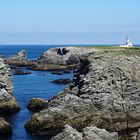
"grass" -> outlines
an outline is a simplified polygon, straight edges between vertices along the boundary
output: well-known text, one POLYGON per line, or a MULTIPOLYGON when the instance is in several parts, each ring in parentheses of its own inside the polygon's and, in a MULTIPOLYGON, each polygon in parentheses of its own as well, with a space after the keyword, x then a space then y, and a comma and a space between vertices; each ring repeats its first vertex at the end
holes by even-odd
POLYGON ((108 46, 103 46, 99 47, 92 47, 98 49, 107 53, 107 55, 112 56, 112 57, 124 55, 123 56, 125 55, 126 56, 140 56, 140 47, 126 48, 114 46, 111 47, 111 46, 106 47, 108 46))

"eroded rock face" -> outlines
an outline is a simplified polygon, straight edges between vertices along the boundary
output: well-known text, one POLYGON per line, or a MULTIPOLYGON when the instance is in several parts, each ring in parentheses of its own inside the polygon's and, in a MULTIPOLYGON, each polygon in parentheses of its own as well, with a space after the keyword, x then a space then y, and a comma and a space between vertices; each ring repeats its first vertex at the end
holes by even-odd
POLYGON ((75 129, 68 125, 65 125, 65 130, 64 128, 63 132, 52 138, 50 139, 53 140, 83 140, 83 137, 81 133, 80 133, 75 129))
POLYGON ((19 105, 16 101, 14 96, 13 95, 13 85, 12 74, 10 69, 6 62, 6 60, 4 58, 0 57, 0 113, 9 113, 16 112, 20 109, 19 105))
POLYGON ((11 134, 12 132, 12 126, 7 122, 6 122, 4 118, 0 118, 0 136, 7 135, 7 134, 11 134))
MULTIPOLYGON (((88 50, 84 48, 80 47, 63 47, 61 48, 53 48, 43 53, 43 55, 38 59, 38 63, 40 64, 51 63, 49 64, 65 65, 78 64, 80 60, 80 56, 81 56, 87 53, 90 53, 91 51, 90 49, 88 50)), ((93 50, 92 51, 93 53, 93 50)))
POLYGON ((111 56, 98 54, 94 55, 90 54, 89 56, 80 60, 81 62, 80 66, 75 71, 73 82, 69 86, 69 88, 67 88, 49 101, 46 109, 40 112, 33 115, 31 119, 27 122, 26 127, 27 130, 32 133, 38 133, 55 134, 63 130, 64 126, 68 124, 78 130, 81 130, 86 127, 93 124, 98 127, 113 131, 121 131, 129 129, 135 129, 140 127, 140 81, 140 57, 136 56, 129 57, 125 56, 119 56, 113 57, 111 56))
POLYGON ((53 140, 118 140, 118 134, 116 132, 112 133, 107 132, 105 129, 100 129, 94 126, 87 127, 82 130, 82 132, 78 132, 77 130, 68 125, 65 125, 65 128, 62 133, 61 133, 57 135, 50 139, 53 140))

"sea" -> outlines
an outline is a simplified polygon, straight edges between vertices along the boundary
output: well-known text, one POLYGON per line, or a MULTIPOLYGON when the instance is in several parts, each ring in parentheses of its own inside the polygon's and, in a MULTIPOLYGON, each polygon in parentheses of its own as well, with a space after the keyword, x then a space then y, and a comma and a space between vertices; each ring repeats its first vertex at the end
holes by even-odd
MULTIPOLYGON (((70 73, 66 74, 58 75, 54 75, 49 71, 34 71, 30 70, 32 74, 26 75, 13 75, 14 87, 14 94, 18 103, 20 104, 21 108, 21 110, 17 113, 15 115, 11 115, 5 116, 7 121, 11 123, 13 126, 13 132, 11 136, 4 137, 0 137, 0 140, 46 140, 46 138, 39 137, 31 135, 27 132, 26 131, 24 127, 25 123, 30 119, 33 114, 33 112, 32 112, 27 109, 27 105, 32 98, 42 98, 48 100, 63 90, 68 85, 58 85, 51 82, 56 79, 65 78, 72 79, 73 75, 73 74, 72 70, 70 73)), ((31 60, 35 60, 39 57, 40 57, 43 52, 51 48, 58 47, 64 47, 61 45, 13 45, 0 45, 0 55, 7 57, 17 54, 20 50, 24 49, 27 50, 28 54, 28 58, 31 60)), ((3 117, 3 115, 0 115, 1 116, 3 117)))

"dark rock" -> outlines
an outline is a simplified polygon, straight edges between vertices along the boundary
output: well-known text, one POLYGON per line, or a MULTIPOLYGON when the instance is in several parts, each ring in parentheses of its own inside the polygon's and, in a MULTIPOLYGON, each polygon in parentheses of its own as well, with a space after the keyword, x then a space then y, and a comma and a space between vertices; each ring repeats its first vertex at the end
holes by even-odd
POLYGON ((54 82, 52 83, 59 84, 68 84, 72 81, 69 79, 58 79, 51 82, 54 82))
POLYGON ((61 71, 69 68, 66 66, 61 65, 49 64, 41 64, 35 63, 37 64, 33 64, 35 65, 27 68, 29 70, 43 71, 61 71))
POLYGON ((58 71, 54 71, 52 72, 51 73, 51 74, 60 75, 62 75, 62 73, 58 71))
POLYGON ((0 118, 0 136, 4 136, 8 135, 12 133, 12 125, 11 125, 7 122, 6 122, 4 118, 0 118))
POLYGON ((20 69, 15 69, 14 71, 13 69, 13 74, 16 75, 24 75, 31 74, 31 72, 22 70, 20 69))
POLYGON ((47 102, 49 102, 45 100, 40 98, 33 98, 29 103, 27 107, 29 110, 34 111, 36 112, 42 110, 43 108, 44 110, 47 105, 47 102))

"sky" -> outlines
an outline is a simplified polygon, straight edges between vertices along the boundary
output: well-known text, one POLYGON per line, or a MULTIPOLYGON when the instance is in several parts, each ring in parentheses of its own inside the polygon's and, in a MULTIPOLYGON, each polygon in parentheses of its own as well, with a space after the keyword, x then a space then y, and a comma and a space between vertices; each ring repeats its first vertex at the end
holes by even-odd
POLYGON ((0 44, 92 44, 123 44, 125 41, 125 37, 128 35, 134 44, 140 44, 140 0, 0 0, 0 44))

